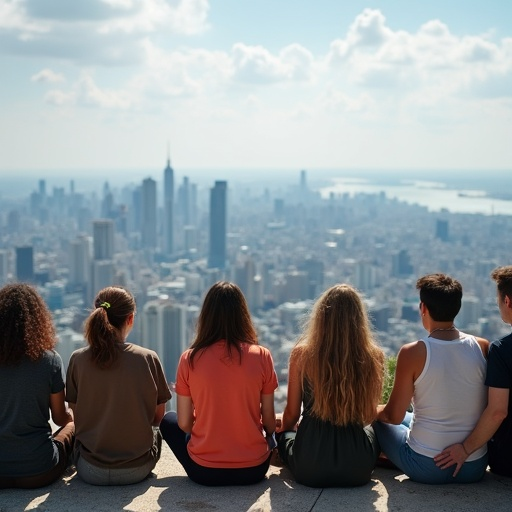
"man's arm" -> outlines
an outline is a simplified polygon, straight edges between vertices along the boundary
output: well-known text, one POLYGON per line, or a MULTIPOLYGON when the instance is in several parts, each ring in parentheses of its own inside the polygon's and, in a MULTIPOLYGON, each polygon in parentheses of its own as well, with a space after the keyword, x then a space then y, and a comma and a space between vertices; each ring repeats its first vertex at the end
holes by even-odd
POLYGON ((509 388, 497 388, 489 387, 488 392, 488 404, 471 434, 461 443, 454 444, 446 448, 439 454, 434 457, 437 466, 443 469, 456 465, 453 476, 456 476, 465 461, 470 454, 485 444, 494 434, 508 414, 509 388))
POLYGON ((385 423, 396 424, 400 424, 403 420, 409 406, 414 393, 414 382, 421 373, 423 369, 426 357, 426 348, 423 342, 415 342, 404 346, 398 352, 394 384, 388 403, 384 405, 377 405, 377 420, 385 423))

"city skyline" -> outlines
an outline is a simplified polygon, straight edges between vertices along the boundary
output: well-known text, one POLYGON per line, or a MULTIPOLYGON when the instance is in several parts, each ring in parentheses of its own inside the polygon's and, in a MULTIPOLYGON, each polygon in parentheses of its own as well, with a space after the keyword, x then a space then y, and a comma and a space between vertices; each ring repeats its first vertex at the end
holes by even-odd
MULTIPOLYGON (((275 397, 278 404, 284 399, 289 352, 314 301, 325 289, 337 283, 349 283, 361 292, 380 344, 389 355, 396 354, 402 344, 424 335, 418 314, 415 280, 426 273, 445 272, 460 280, 465 292, 456 326, 472 334, 495 339, 510 328, 500 320, 496 305, 495 286, 489 276, 492 269, 509 262, 509 237, 512 227, 512 213, 432 211, 427 207, 441 196, 437 183, 419 182, 408 188, 408 194, 419 194, 427 204, 420 204, 391 196, 393 186, 379 191, 371 188, 352 195, 347 187, 323 194, 312 188, 307 170, 296 171, 295 178, 285 186, 248 187, 217 180, 202 188, 189 176, 179 180, 173 194, 174 248, 172 255, 166 251, 167 210, 164 201, 166 167, 160 166, 160 182, 147 177, 134 186, 114 188, 104 181, 101 193, 84 191, 73 181, 65 188, 54 187, 44 179, 35 180, 23 198, 0 200, 0 285, 24 279, 35 284, 54 315, 59 352, 66 363, 73 350, 83 346, 82 326, 98 289, 111 285, 125 286, 135 294, 139 315, 128 340, 157 350, 166 368, 167 377, 172 379, 180 353, 191 342, 204 294, 215 281, 228 280, 239 285, 246 297, 261 344, 270 348, 283 386, 275 397), (155 208, 155 195, 161 198, 161 204, 155 208), (153 205, 147 215, 143 211, 148 204, 153 205)), ((454 195, 453 203, 486 201, 491 206, 496 198, 454 195)))
POLYGON ((512 54, 511 3, 495 0, 479 5, 460 1, 427 3, 384 0, 373 4, 357 0, 347 5, 332 1, 239 3, 232 0, 214 4, 206 0, 153 0, 46 2, 0 0, 0 58, 4 71, 0 94, 2 149, 0 178, 19 170, 44 171, 44 176, 78 170, 97 176, 121 176, 134 169, 160 169, 169 142, 173 168, 180 169, 309 169, 379 169, 401 173, 426 169, 510 170, 512 150, 507 138, 512 129, 512 54))

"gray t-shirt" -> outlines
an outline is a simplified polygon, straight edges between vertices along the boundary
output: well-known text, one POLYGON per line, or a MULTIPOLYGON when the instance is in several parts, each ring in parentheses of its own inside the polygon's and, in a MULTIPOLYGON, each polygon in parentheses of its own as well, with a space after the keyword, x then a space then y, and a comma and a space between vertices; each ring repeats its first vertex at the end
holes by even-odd
POLYGON ((58 450, 52 439, 51 428, 49 424, 50 412, 50 394, 61 392, 64 388, 61 357, 55 351, 47 351, 36 362, 25 358, 17 365, 0 365, 0 476, 9 477, 31 476, 46 472, 58 463, 58 450))

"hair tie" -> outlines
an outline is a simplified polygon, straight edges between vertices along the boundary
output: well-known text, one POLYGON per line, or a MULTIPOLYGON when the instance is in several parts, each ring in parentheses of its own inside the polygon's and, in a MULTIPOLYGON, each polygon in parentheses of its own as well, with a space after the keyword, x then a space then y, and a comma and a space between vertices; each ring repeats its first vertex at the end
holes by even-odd
POLYGON ((107 302, 103 302, 98 306, 103 308, 106 309, 107 309, 111 307, 111 304, 107 302))

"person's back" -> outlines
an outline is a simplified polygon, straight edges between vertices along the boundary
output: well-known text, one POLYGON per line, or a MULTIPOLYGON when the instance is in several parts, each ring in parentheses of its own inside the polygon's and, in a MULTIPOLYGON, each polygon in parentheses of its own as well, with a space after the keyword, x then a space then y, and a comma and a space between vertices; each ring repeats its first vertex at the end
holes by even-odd
POLYGON ((207 467, 214 467, 220 465, 233 468, 260 465, 268 456, 268 447, 262 432, 260 401, 261 394, 273 393, 276 385, 272 359, 268 350, 258 345, 241 343, 241 354, 234 353, 229 356, 225 341, 219 341, 206 349, 202 350, 194 361, 193 369, 189 364, 190 349, 184 355, 176 385, 176 393, 193 397, 194 408, 198 411, 188 446, 189 454, 197 463, 207 467), (185 380, 183 373, 188 373, 185 380))
MULTIPOLYGON (((486 385, 490 388, 499 389, 503 394, 503 390, 508 393, 508 413, 488 442, 489 458, 489 465, 492 472, 505 476, 512 477, 512 394, 510 390, 512 389, 512 334, 493 342, 490 347, 489 354, 489 362, 486 380, 486 385)), ((510 306, 508 313, 508 321, 512 323, 512 306, 510 306)))
POLYGON ((165 415, 160 425, 163 437, 191 479, 197 483, 211 486, 252 484, 263 480, 269 467, 271 454, 269 441, 273 440, 276 425, 274 409, 274 392, 278 384, 270 351, 258 345, 256 332, 252 323, 247 303, 239 287, 230 282, 219 282, 214 284, 206 294, 198 320, 196 336, 190 348, 182 354, 178 366, 176 383, 177 403, 177 412, 171 411, 165 415))
POLYGON ((323 420, 311 414, 311 405, 314 399, 310 387, 306 380, 304 391, 304 411, 296 435, 293 446, 293 452, 286 455, 286 460, 297 482, 312 487, 324 487, 357 486, 366 484, 371 477, 379 451, 375 435, 371 427, 364 427, 356 423, 350 423, 346 425, 336 425, 328 421, 323 420))
POLYGON ((52 351, 47 351, 35 362, 26 357, 18 365, 0 365, 0 440, 0 475, 20 476, 40 474, 54 466, 58 460, 58 451, 52 440, 50 423, 50 395, 63 390, 61 371, 62 363, 59 355, 52 351))
POLYGON ((417 280, 416 287, 420 293, 419 311, 423 325, 429 335, 421 340, 403 345, 398 354, 393 388, 388 403, 378 407, 378 420, 374 425, 382 450, 389 459, 412 479, 418 482, 431 484, 454 483, 468 483, 480 480, 484 474, 487 464, 486 448, 482 448, 469 457, 459 473, 455 474, 445 467, 438 467, 436 455, 453 442, 461 443, 465 437, 474 427, 485 407, 485 393, 484 378, 488 341, 468 335, 459 331, 453 322, 462 304, 462 286, 458 281, 444 274, 428 274, 417 280), (412 401, 413 413, 406 411, 412 401))
POLYGON ((132 328, 135 316, 135 301, 131 293, 121 287, 107 287, 98 293, 94 302, 95 307, 86 322, 84 332, 88 347, 75 351, 70 358, 66 379, 67 383, 66 398, 74 411, 77 433, 74 457, 78 476, 88 483, 96 485, 120 485, 136 483, 147 477, 160 457, 161 437, 158 431, 151 428, 158 425, 165 412, 165 403, 171 396, 161 364, 156 353, 147 349, 126 343, 125 340, 132 328))
POLYGON ((91 463, 100 467, 130 468, 142 465, 150 461, 156 455, 150 451, 154 440, 152 426, 156 404, 165 402, 168 398, 164 381, 158 388, 155 384, 155 380, 162 376, 155 368, 155 362, 158 358, 155 352, 136 345, 125 343, 117 345, 118 355, 115 363, 108 370, 101 368, 92 360, 90 346, 73 352, 69 363, 67 385, 67 400, 74 404, 76 431, 81 456, 91 463), (154 371, 148 371, 152 366, 154 371))
MULTIPOLYGON (((424 369, 414 383, 414 416, 410 426, 408 443, 415 452, 432 458, 445 447, 459 440, 470 432, 478 420, 486 404, 486 390, 484 383, 486 368, 486 360, 475 337, 460 333, 460 338, 453 340, 443 340, 432 337, 423 338, 427 353, 424 369)), ((472 454, 468 460, 475 460, 485 455, 486 449, 482 448, 472 454)))
POLYGON ((74 439, 74 429, 73 418, 64 401, 64 386, 61 357, 54 351, 56 340, 51 314, 41 297, 33 287, 23 283, 15 283, 3 287, 0 292, 0 488, 33 488, 45 486, 57 479, 66 468, 74 439), (50 412, 54 423, 62 428, 53 434, 50 424, 50 412))
POLYGON ((290 355, 288 379, 288 395, 278 442, 279 454, 298 482, 314 487, 349 486, 363 485, 369 481, 379 453, 376 437, 370 424, 375 417, 377 405, 381 395, 384 369, 384 355, 373 339, 366 309, 356 290, 347 285, 341 284, 328 289, 316 302, 306 328, 290 355), (302 408, 302 419, 297 427, 302 408))

